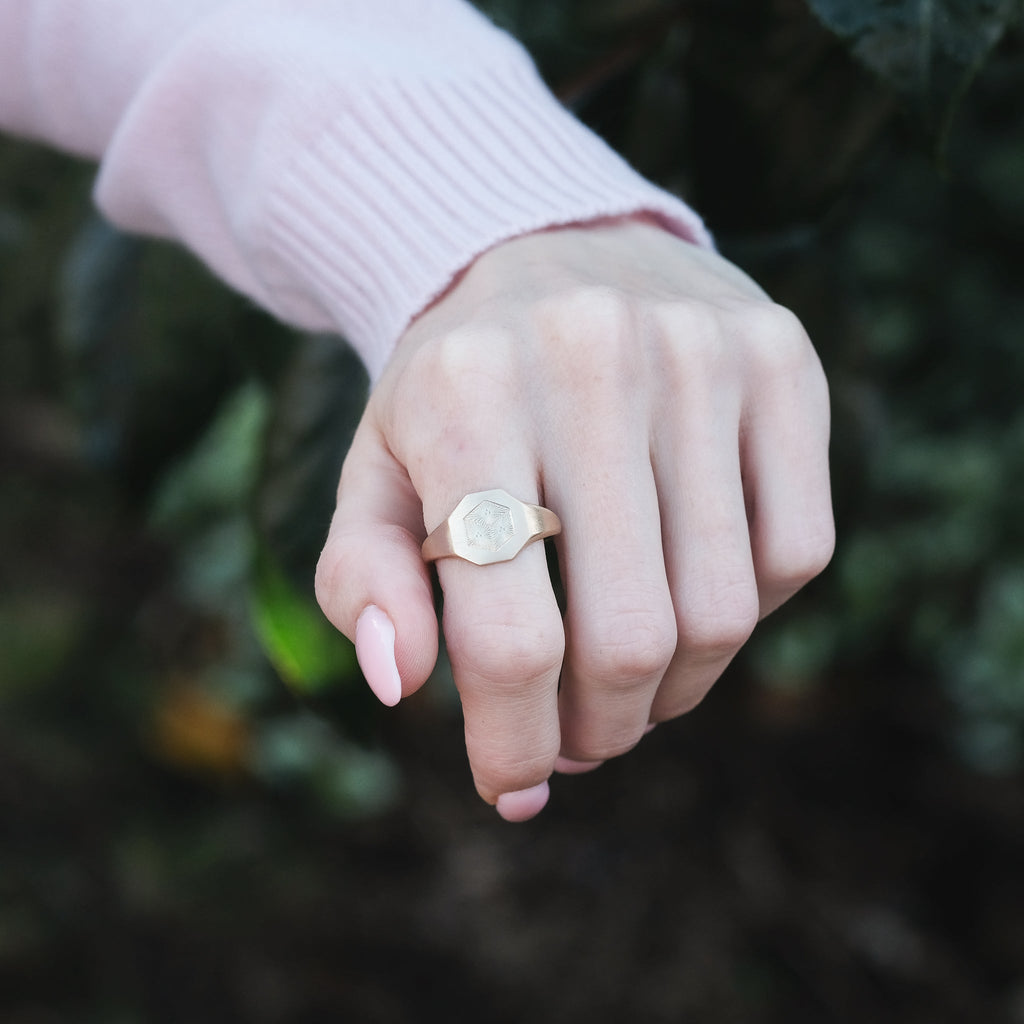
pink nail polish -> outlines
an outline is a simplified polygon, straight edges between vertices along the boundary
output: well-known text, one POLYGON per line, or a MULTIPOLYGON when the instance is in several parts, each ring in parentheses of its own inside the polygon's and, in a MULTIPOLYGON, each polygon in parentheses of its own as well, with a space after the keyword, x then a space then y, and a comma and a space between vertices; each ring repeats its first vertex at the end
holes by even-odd
POLYGON ((395 658, 395 627, 386 613, 376 606, 370 604, 357 619, 355 644, 357 660, 372 691, 384 705, 391 707, 398 704, 402 696, 402 685, 395 658))
POLYGON ((554 768, 555 771, 562 774, 583 774, 594 770, 602 765, 604 761, 580 761, 561 756, 559 756, 556 761, 554 768))
POLYGON ((547 780, 538 785, 525 790, 509 792, 499 796, 496 803, 496 809, 501 817, 510 822, 523 822, 533 817, 541 811, 548 801, 549 793, 549 786, 547 780))

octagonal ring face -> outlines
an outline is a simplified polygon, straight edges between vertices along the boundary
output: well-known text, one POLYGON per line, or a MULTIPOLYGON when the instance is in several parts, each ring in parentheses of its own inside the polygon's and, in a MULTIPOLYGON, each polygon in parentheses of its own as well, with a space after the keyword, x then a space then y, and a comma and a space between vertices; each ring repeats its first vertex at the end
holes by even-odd
POLYGON ((497 551, 514 536, 515 529, 510 508, 506 506, 490 500, 484 500, 472 509, 464 518, 468 546, 492 553, 497 551))
POLYGON ((533 531, 527 519, 525 504, 501 489, 471 493, 463 499, 448 518, 453 553, 477 565, 484 565, 513 559, 533 538, 533 531))

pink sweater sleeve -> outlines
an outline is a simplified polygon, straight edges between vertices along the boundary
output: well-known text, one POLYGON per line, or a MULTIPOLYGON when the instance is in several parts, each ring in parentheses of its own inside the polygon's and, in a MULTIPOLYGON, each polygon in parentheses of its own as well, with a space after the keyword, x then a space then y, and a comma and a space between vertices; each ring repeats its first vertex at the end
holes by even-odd
POLYGON ((102 161, 95 194, 104 213, 125 229, 176 238, 194 250, 222 277, 281 318, 308 329, 341 331, 354 345, 375 378, 405 326, 472 259, 501 240, 544 227, 639 211, 652 212, 683 238, 710 244, 700 220, 685 204, 648 183, 553 100, 521 47, 461 0, 6 0, 0 6, 0 126, 102 161))

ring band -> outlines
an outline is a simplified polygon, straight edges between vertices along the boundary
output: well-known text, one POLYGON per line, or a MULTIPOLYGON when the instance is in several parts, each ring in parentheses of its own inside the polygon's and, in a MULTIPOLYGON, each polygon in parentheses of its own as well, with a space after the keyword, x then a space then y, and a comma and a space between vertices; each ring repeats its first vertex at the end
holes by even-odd
POLYGON ((500 488, 467 494, 443 523, 430 533, 422 545, 422 555, 427 561, 456 556, 479 566, 513 559, 529 544, 560 533, 562 528, 558 515, 547 508, 522 502, 500 488))

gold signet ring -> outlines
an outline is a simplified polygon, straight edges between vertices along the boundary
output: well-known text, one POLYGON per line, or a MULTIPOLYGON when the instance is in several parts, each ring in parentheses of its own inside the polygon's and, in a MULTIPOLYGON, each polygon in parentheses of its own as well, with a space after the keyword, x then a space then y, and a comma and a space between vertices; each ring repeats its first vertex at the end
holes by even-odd
POLYGON ((500 488, 468 494, 462 499, 448 518, 427 537, 422 546, 422 555, 427 561, 456 556, 479 566, 513 559, 529 544, 560 533, 562 528, 558 515, 546 508, 522 502, 500 488))

